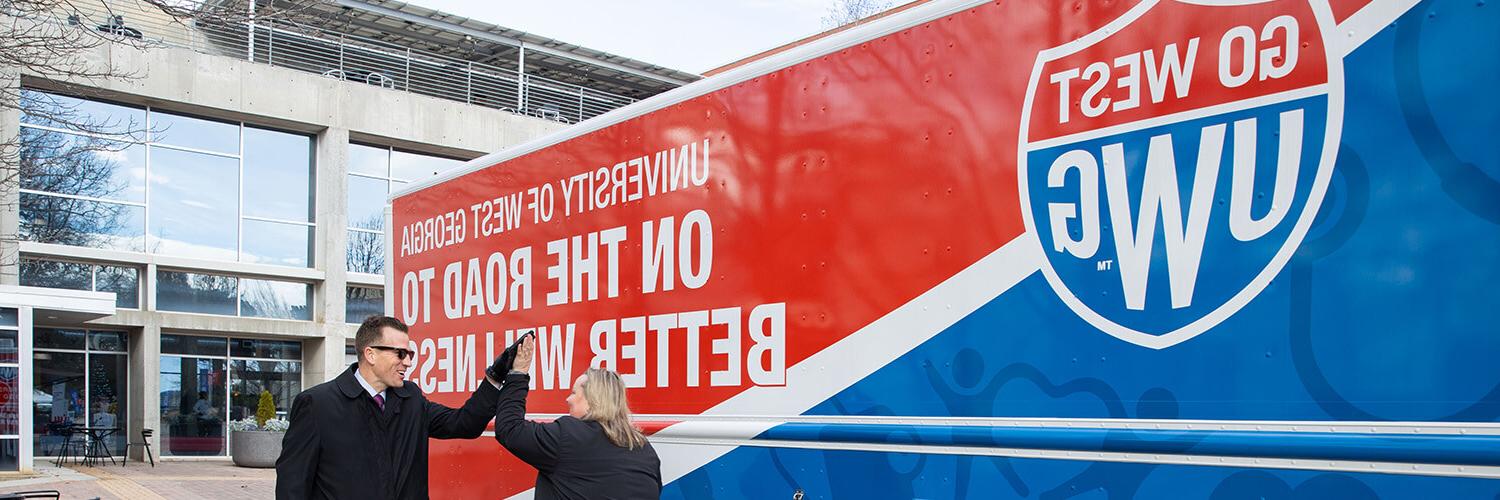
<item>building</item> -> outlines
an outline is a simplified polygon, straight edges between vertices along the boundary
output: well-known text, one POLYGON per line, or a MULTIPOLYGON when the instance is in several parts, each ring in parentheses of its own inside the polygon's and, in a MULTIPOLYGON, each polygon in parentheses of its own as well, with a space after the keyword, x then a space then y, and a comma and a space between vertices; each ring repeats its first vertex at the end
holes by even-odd
POLYGON ((131 78, 65 82, 22 71, 23 109, 0 112, 0 141, 20 139, 21 155, 0 187, 0 343, 0 470, 27 470, 35 460, 62 453, 71 424, 121 428, 105 440, 115 455, 150 428, 152 446, 163 458, 226 456, 229 421, 253 415, 261 392, 269 391, 282 415, 298 391, 334 377, 353 360, 351 342, 357 321, 383 310, 384 249, 380 234, 385 196, 394 188, 699 78, 685 73, 391 0, 338 0, 315 3, 298 18, 203 19, 182 23, 129 1, 20 20, 107 37, 81 59, 132 70, 131 78))

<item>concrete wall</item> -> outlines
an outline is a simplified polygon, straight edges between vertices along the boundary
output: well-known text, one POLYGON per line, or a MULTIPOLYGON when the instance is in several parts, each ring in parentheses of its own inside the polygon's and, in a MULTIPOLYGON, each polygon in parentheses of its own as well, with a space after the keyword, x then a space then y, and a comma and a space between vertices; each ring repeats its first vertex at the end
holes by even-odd
MULTIPOLYGON (((0 283, 15 283, 18 266, 15 251, 27 256, 137 265, 142 271, 142 310, 124 310, 89 324, 96 328, 118 328, 130 332, 129 434, 138 439, 142 428, 154 429, 153 450, 160 450, 159 362, 162 332, 302 340, 304 389, 334 377, 344 368, 344 347, 355 327, 344 322, 345 286, 351 282, 376 285, 381 281, 369 275, 352 276, 345 271, 347 166, 347 145, 350 138, 436 154, 469 157, 500 150, 561 128, 563 124, 281 68, 175 48, 140 49, 122 45, 104 45, 84 55, 96 67, 112 66, 132 73, 133 77, 97 82, 69 82, 87 88, 89 96, 158 107, 162 109, 315 134, 315 248, 312 268, 288 268, 232 262, 218 262, 14 241, 18 179, 11 175, 0 186, 0 225, 0 257, 0 283), (313 283, 314 321, 290 321, 154 311, 155 272, 158 267, 296 280, 313 283)), ((16 112, 0 112, 0 141, 14 139, 20 118, 16 112)), ((23 73, 22 84, 38 88, 63 89, 60 83, 23 73)))

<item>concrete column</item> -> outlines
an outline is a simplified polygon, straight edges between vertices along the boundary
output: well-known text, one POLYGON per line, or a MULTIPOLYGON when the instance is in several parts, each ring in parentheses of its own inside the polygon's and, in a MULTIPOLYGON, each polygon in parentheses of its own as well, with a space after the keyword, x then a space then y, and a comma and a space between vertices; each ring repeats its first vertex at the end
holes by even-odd
POLYGON ((346 199, 348 188, 348 161, 349 129, 330 127, 318 135, 315 154, 316 170, 316 250, 315 265, 324 270, 325 278, 314 294, 318 312, 314 321, 323 339, 304 341, 304 388, 335 378, 343 367, 345 336, 345 306, 347 279, 346 259, 347 229, 346 199))
MULTIPOLYGON (((19 132, 20 114, 19 110, 7 107, 0 107, 0 284, 11 285, 18 285, 19 253, 18 235, 19 223, 19 190, 20 184, 18 164, 19 154, 17 141, 19 132)), ((0 89, 7 93, 18 91, 20 86, 19 73, 12 68, 0 68, 0 89)))
MULTIPOLYGON (((131 402, 127 435, 131 443, 139 440, 142 429, 153 429, 154 433, 150 441, 153 454, 159 461, 161 436, 164 431, 161 427, 160 400, 161 331, 159 326, 149 324, 143 328, 133 329, 129 332, 128 347, 130 359, 129 370, 130 383, 128 389, 131 402)), ((143 448, 132 447, 128 459, 146 461, 143 448)))

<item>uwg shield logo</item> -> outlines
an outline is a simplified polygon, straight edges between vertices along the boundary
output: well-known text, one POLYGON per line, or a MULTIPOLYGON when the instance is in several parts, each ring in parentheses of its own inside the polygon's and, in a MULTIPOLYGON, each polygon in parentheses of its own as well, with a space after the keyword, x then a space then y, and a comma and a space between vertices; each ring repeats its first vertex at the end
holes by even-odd
POLYGON ((1302 1, 1188 3, 1144 1, 1121 18, 1079 40, 1040 53, 1031 78, 1020 131, 1018 172, 1024 220, 1046 254, 1043 272, 1059 296, 1082 318, 1106 333, 1145 347, 1162 348, 1180 343, 1220 323, 1255 297, 1283 267, 1313 222, 1330 177, 1340 129, 1342 80, 1339 58, 1327 47, 1333 24, 1327 4, 1302 1))

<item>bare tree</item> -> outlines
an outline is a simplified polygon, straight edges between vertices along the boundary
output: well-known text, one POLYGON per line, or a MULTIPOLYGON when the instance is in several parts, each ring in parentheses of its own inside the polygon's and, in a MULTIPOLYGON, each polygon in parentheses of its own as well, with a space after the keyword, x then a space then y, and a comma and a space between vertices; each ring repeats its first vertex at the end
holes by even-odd
POLYGON ((834 0, 827 10, 827 14, 821 19, 825 29, 831 29, 857 22, 865 18, 887 10, 893 6, 892 2, 877 0, 834 0))
MULTIPOLYGON (((112 153, 123 153, 127 145, 90 136, 72 135, 23 128, 17 139, 21 187, 35 190, 91 198, 108 199, 116 196, 127 187, 116 175, 117 161, 111 159, 112 153)), ((121 247, 139 251, 139 241, 109 242, 105 240, 120 234, 129 222, 128 205, 93 202, 83 198, 42 196, 23 196, 20 201, 19 220, 20 231, 31 241, 81 246, 121 247)))
MULTIPOLYGON (((384 272, 385 256, 385 249, 382 235, 351 231, 347 247, 347 255, 348 271, 375 274, 380 274, 384 272)), ((352 227, 380 230, 383 226, 383 218, 379 215, 374 215, 363 220, 355 221, 352 227)))

